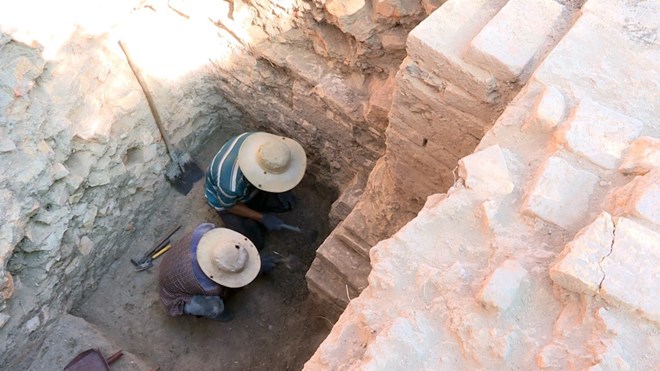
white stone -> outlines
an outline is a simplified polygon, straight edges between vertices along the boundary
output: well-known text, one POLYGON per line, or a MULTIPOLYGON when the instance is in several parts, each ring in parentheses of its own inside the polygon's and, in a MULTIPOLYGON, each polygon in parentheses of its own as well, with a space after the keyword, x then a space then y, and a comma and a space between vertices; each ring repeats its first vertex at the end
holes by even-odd
POLYGON ((660 226, 660 169, 656 169, 651 171, 645 175, 636 177, 629 183, 617 190, 611 197, 609 206, 613 213, 627 215, 633 215, 660 226))
POLYGON ((8 321, 12 317, 7 314, 3 313, 0 313, 0 329, 4 327, 4 326, 8 321))
POLYGON ((568 290, 589 295, 597 292, 604 275, 599 263, 610 253, 614 235, 614 224, 611 217, 608 213, 602 213, 595 221, 581 230, 571 242, 567 244, 563 251, 549 270, 550 277, 555 283, 568 290))
POLYGON ((589 208, 589 199, 598 181, 598 177, 590 172, 576 169, 562 159, 554 156, 548 159, 542 167, 534 185, 524 201, 522 209, 523 211, 564 228, 570 228, 581 222, 588 212, 589 208))
POLYGON ((478 295, 478 300, 487 307, 492 307, 502 311, 507 310, 513 302, 517 296, 523 280, 527 277, 528 273, 517 261, 510 259, 505 261, 487 278, 478 295))
POLYGON ((564 7, 554 0, 510 0, 481 31, 471 42, 465 54, 465 60, 493 73, 499 79, 505 81, 515 81, 539 54, 549 47, 550 42, 557 32, 563 20, 564 7))
POLYGON ((53 180, 58 180, 63 178, 70 174, 69 173, 69 172, 63 164, 59 163, 55 163, 52 167, 53 180))
POLYGON ((1 138, 0 141, 0 153, 12 152, 16 150, 17 148, 14 143, 13 141, 8 138, 1 138))
POLYGON ((464 180, 467 187, 483 194, 490 194, 505 195, 511 193, 514 188, 514 184, 511 177, 504 155, 501 149, 498 145, 494 145, 465 157, 459 161, 459 176, 464 180))
POLYGON ((451 82, 463 89, 470 92, 479 99, 487 97, 496 88, 497 82, 491 73, 481 68, 465 62, 462 58, 465 50, 471 40, 483 27, 501 8, 507 2, 502 0, 483 0, 465 1, 449 0, 431 14, 409 33, 407 47, 408 56, 426 70, 431 71, 443 71, 443 76, 451 77, 451 82))
POLYGON ((654 168, 660 168, 660 139, 646 136, 635 139, 631 144, 623 158, 623 160, 619 168, 620 171, 625 174, 629 174, 642 175, 654 168))
POLYGON ((110 178, 106 173, 102 172, 94 172, 89 175, 88 179, 88 183, 90 187, 102 186, 103 185, 109 184, 111 180, 110 178))
POLYGON ((575 153, 584 157, 595 164, 607 169, 615 169, 624 151, 633 140, 638 137, 644 126, 642 122, 636 119, 622 114, 585 98, 580 103, 573 117, 566 125, 563 135, 563 139, 567 148, 575 153))
POLYGON ((87 236, 83 236, 80 241, 78 248, 79 252, 84 255, 88 255, 92 250, 94 246, 94 244, 92 240, 88 237, 87 236))
POLYGON ((659 277, 660 271, 660 234, 650 230, 626 218, 619 218, 615 223, 615 238, 611 254, 601 262, 605 277, 601 285, 600 294, 604 299, 613 304, 621 304, 639 313, 650 320, 660 323, 660 281, 659 277))
POLYGON ((387 50, 404 50, 406 46, 407 35, 406 31, 395 29, 383 33, 380 37, 383 48, 387 50))
POLYGON ((38 316, 34 316, 36 317, 33 317, 25 323, 25 327, 29 333, 30 333, 34 331, 38 328, 40 324, 40 320, 38 316))
POLYGON ((538 126, 545 130, 551 130, 555 128, 559 125, 566 115, 567 110, 565 97, 560 90, 553 86, 549 86, 542 93, 535 110, 533 120, 538 126))

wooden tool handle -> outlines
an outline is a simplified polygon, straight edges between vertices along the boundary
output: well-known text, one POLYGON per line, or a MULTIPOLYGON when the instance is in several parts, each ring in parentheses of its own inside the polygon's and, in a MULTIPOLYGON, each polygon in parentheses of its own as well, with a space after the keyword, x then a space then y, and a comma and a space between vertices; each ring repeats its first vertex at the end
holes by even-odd
POLYGON ((147 100, 150 110, 165 144, 168 154, 175 163, 177 161, 173 157, 172 146, 163 126, 160 116, 157 110, 151 94, 143 77, 136 65, 135 66, 128 50, 122 41, 118 41, 119 45, 126 57, 128 63, 139 84, 140 85, 147 100))
POLYGON ((171 248, 171 245, 167 245, 162 249, 155 253, 151 258, 153 260, 154 260, 166 252, 171 248))
POLYGON ((124 351, 120 350, 119 351, 109 356, 106 360, 107 364, 109 365, 113 363, 119 359, 123 354, 123 352, 124 351))

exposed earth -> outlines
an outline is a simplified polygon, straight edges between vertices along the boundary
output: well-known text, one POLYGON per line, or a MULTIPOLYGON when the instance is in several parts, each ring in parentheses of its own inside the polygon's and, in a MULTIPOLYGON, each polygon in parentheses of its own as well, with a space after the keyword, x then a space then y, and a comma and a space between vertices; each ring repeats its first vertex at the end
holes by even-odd
MULTIPOLYGON (((236 315, 233 321, 226 323, 185 316, 174 318, 168 317, 158 295, 158 271, 160 260, 148 271, 136 272, 129 258, 138 258, 152 247, 178 223, 183 227, 172 237, 173 241, 203 222, 211 222, 221 226, 221 220, 206 203, 203 196, 203 181, 199 181, 186 197, 170 190, 161 213, 155 216, 149 226, 134 226, 139 235, 135 244, 129 248, 125 258, 115 262, 96 290, 73 313, 96 326, 125 350, 137 356, 151 366, 166 370, 299 370, 326 336, 336 318, 330 318, 309 299, 304 274, 315 257, 315 250, 330 232, 327 216, 333 199, 332 192, 318 185, 308 174, 294 191, 298 201, 296 209, 280 216, 286 223, 300 226, 304 233, 282 231, 272 232, 267 236, 265 250, 286 256, 295 255, 304 265, 303 269, 293 271, 281 263, 268 275, 259 277, 248 286, 235 292, 226 304, 236 315)), ((207 164, 219 148, 214 140, 201 155, 196 156, 199 164, 207 164)))

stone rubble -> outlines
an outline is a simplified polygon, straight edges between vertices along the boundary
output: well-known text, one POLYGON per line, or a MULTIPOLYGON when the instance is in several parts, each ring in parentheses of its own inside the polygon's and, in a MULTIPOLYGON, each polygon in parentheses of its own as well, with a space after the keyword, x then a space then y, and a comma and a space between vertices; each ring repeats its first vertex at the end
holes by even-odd
MULTIPOLYGON (((79 2, 80 12, 71 12, 69 7, 54 7, 44 2, 33 1, 0 5, 0 187, 0 362, 6 369, 23 369, 23 350, 37 346, 55 324, 107 270, 108 262, 121 257, 135 235, 129 225, 138 225, 155 210, 153 202, 167 185, 162 172, 169 160, 144 97, 117 44, 119 36, 134 47, 142 42, 141 37, 154 37, 149 32, 124 34, 121 30, 130 14, 160 32, 165 31, 151 24, 150 10, 140 7, 133 13, 135 2, 118 2, 97 7, 79 2), (36 9, 50 16, 48 20, 33 16, 36 9)), ((151 73, 146 77, 161 115, 177 147, 195 151, 216 128, 222 125, 227 131, 238 130, 241 113, 217 93, 208 70, 198 68, 179 80, 151 73)), ((198 38, 198 47, 206 48, 205 61, 215 57, 218 39, 198 38)), ((152 43, 151 51, 161 56, 181 40, 170 39, 168 44, 152 43)), ((138 51, 136 62, 150 72, 149 61, 138 51)), ((186 27, 191 38, 199 36, 186 27)))

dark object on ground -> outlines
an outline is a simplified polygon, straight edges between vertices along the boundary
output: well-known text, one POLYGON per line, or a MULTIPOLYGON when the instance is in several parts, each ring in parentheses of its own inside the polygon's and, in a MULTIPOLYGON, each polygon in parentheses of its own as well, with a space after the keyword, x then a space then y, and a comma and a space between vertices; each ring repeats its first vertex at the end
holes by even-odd
POLYGON ((166 168, 165 176, 167 180, 173 187, 178 192, 184 195, 188 194, 196 181, 200 180, 204 175, 204 171, 198 166, 192 158, 189 153, 176 151, 173 147, 165 131, 161 120, 150 92, 144 79, 138 68, 133 62, 127 49, 123 43, 119 40, 119 44, 126 57, 128 63, 144 93, 150 109, 165 144, 167 152, 171 160, 168 164, 166 168))
POLYGON ((302 233, 302 231, 299 227, 286 224, 282 224, 281 227, 283 229, 292 231, 300 233, 302 233))
POLYGON ((89 349, 79 354, 65 366, 64 371, 108 371, 110 370, 109 366, 124 354, 121 350, 113 354, 106 359, 100 352, 98 349, 89 349))
POLYGON ((136 267, 136 271, 141 271, 149 269, 153 266, 153 260, 160 256, 167 251, 170 247, 170 239, 172 235, 178 231, 182 226, 178 225, 169 232, 155 247, 144 255, 141 259, 137 260, 131 259, 132 264, 136 267))
POLYGON ((276 256, 275 263, 282 264, 288 269, 292 271, 301 271, 304 269, 304 265, 298 257, 294 255, 284 256, 275 251, 273 252, 276 256))

